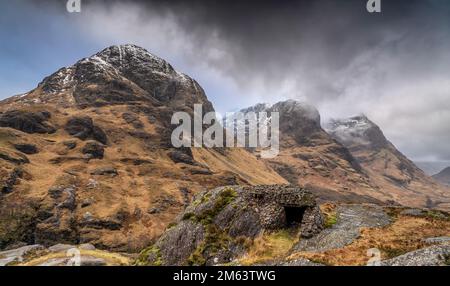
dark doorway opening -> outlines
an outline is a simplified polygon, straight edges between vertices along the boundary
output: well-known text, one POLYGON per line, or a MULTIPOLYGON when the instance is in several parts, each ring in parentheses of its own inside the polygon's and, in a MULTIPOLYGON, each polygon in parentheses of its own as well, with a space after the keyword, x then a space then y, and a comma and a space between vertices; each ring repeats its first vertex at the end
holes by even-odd
POLYGON ((289 227, 300 226, 303 219, 304 213, 306 209, 305 207, 285 207, 284 210, 285 210, 286 220, 286 226, 289 227))

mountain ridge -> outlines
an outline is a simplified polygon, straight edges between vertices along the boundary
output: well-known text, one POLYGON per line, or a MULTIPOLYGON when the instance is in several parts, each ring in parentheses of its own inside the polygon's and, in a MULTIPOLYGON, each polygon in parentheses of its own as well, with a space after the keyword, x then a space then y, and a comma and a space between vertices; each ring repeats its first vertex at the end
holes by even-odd
POLYGON ((448 189, 440 185, 430 177, 428 176, 409 159, 396 148, 385 136, 379 126, 363 115, 347 118, 349 119, 331 120, 327 125, 327 131, 338 141, 348 148, 353 155, 371 176, 373 180, 382 188, 391 189, 394 195, 393 200, 407 204, 414 204, 413 200, 419 200, 425 203, 429 207, 441 205, 446 209, 449 205, 450 201, 448 189))

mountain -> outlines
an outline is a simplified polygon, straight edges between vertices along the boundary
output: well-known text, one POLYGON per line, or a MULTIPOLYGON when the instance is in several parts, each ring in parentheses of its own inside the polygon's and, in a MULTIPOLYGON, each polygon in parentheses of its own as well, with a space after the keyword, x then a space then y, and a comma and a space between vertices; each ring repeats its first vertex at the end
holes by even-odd
POLYGON ((244 149, 173 149, 170 142, 172 114, 177 111, 192 113, 194 103, 203 104, 204 111, 214 110, 200 85, 190 77, 175 70, 169 63, 134 45, 111 46, 70 66, 63 68, 46 78, 31 92, 0 101, 0 249, 12 245, 37 243, 47 246, 59 243, 90 243, 101 249, 121 251, 138 251, 158 237, 191 200, 195 194, 206 189, 226 185, 282 184, 287 182, 265 163, 244 149))
MULTIPOLYGON (((390 204, 379 206, 384 202, 393 201, 417 207, 449 208, 445 189, 426 176, 388 142, 378 127, 366 118, 335 121, 328 133, 322 128, 319 112, 310 105, 290 100, 271 105, 261 104, 242 111, 280 112, 280 154, 277 158, 263 159, 260 148, 173 148, 170 139, 174 126, 170 123, 173 112, 184 111, 192 115, 194 104, 202 104, 205 112, 215 110, 201 87, 194 79, 175 70, 169 63, 134 45, 111 46, 45 78, 33 91, 0 101, 0 265, 65 265, 70 262, 66 254, 69 249, 78 248, 82 265, 214 265, 218 264, 265 265, 363 265, 367 263, 367 249, 378 246, 384 259, 403 253, 416 264, 447 265, 448 247, 444 245, 449 227, 449 214, 436 210, 411 209, 390 204), (124 253, 142 253, 139 257, 124 253)), ((401 256, 387 264, 404 263, 405 258, 401 256)))
MULTIPOLYGON (((310 189, 323 200, 334 200, 360 202, 376 202, 386 197, 375 198, 374 194, 378 193, 377 188, 371 181, 358 162, 344 146, 332 138, 321 126, 321 117, 316 108, 308 104, 292 100, 287 100, 273 105, 259 104, 239 111, 245 114, 251 112, 267 112, 269 117, 271 112, 279 112, 280 132, 280 148, 279 155, 272 159, 264 159, 270 166, 291 183, 310 189)), ((258 154, 258 150, 253 151, 258 154)))
POLYGON ((429 176, 432 176, 438 173, 450 165, 450 161, 414 161, 415 164, 421 169, 429 176))
POLYGON ((433 178, 445 185, 450 186, 450 167, 448 167, 446 168, 437 174, 433 175, 433 178))
POLYGON ((387 140, 382 131, 376 124, 363 115, 347 118, 349 119, 331 120, 327 125, 327 131, 334 138, 345 146, 364 169, 373 182, 379 187, 379 192, 391 198, 390 200, 409 206, 426 207, 436 207, 446 209, 450 208, 450 193, 448 189, 440 185, 427 175, 397 149, 392 143, 387 140))

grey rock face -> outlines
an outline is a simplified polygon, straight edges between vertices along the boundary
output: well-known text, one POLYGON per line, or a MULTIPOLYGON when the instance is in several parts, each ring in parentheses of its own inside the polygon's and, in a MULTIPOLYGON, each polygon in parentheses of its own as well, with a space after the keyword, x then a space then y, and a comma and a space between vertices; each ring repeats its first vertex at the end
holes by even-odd
POLYGON ((371 205, 342 205, 337 208, 337 223, 330 228, 324 230, 316 236, 310 239, 306 239, 302 240, 294 247, 293 251, 306 251, 323 252, 332 249, 341 248, 349 244, 359 237, 360 233, 360 228, 365 227, 382 227, 388 225, 391 221, 388 215, 383 211, 382 207, 371 205))
POLYGON ((67 244, 57 244, 48 248, 49 251, 52 252, 64 252, 71 249, 77 248, 76 246, 67 244))
POLYGON ((323 266, 322 264, 316 263, 304 258, 300 258, 298 259, 292 260, 290 261, 282 262, 278 264, 275 265, 279 266, 323 266))
POLYGON ((443 245, 439 245, 421 249, 387 260, 381 262, 381 265, 386 266, 444 266, 450 264, 450 244, 443 245))
POLYGON ((83 244, 81 244, 78 248, 82 250, 88 250, 92 251, 97 249, 96 248, 94 245, 87 243, 83 244))
POLYGON ((433 237, 424 239, 423 242, 424 242, 428 244, 437 244, 450 243, 450 236, 443 236, 441 237, 433 237))
POLYGON ((289 260, 276 260, 266 261, 262 263, 258 263, 251 266, 324 266, 324 265, 317 263, 311 261, 305 258, 297 258, 299 259, 289 260))
POLYGON ((246 187, 235 186, 219 188, 199 194, 180 216, 176 225, 168 229, 155 244, 142 253, 141 263, 153 265, 213 265, 227 263, 244 254, 246 250, 242 242, 246 239, 252 240, 264 230, 276 230, 296 226, 301 228, 301 236, 310 237, 320 231, 323 227, 322 215, 316 204, 314 196, 307 191, 298 187, 284 186, 262 186, 246 187))
POLYGON ((9 263, 15 262, 19 262, 23 261, 23 257, 29 253, 33 251, 40 250, 44 249, 44 247, 40 245, 28 245, 30 246, 26 246, 16 249, 0 252, 0 266, 4 266, 8 264, 9 263))

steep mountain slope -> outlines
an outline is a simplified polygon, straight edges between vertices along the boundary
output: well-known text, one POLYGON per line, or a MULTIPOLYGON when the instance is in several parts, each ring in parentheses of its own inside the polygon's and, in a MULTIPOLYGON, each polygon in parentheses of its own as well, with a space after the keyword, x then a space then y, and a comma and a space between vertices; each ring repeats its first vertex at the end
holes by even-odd
POLYGON ((374 202, 389 198, 379 193, 359 164, 346 148, 339 143, 323 130, 320 124, 320 114, 315 108, 307 104, 291 100, 277 103, 272 106, 265 104, 259 104, 240 111, 245 114, 249 112, 267 112, 269 117, 271 112, 279 112, 280 120, 280 151, 278 156, 272 159, 265 159, 275 170, 291 183, 306 187, 311 190, 323 200, 337 200, 354 202, 369 201, 374 202))
POLYGON ((361 115, 347 119, 330 121, 327 127, 327 131, 337 140, 349 149, 352 154, 366 171, 372 181, 376 183, 384 194, 391 197, 391 200, 410 206, 450 209, 450 193, 448 189, 440 185, 422 171, 416 165, 400 152, 395 147, 392 143, 388 141, 379 127, 365 116, 361 115))
POLYGON ((440 182, 445 185, 450 186, 450 167, 448 167, 446 168, 437 174, 432 176, 434 179, 440 182))
POLYGON ((164 229, 183 209, 195 194, 207 188, 238 184, 281 184, 287 182, 261 161, 245 150, 175 149, 171 147, 170 136, 174 127, 169 123, 175 110, 192 113, 193 103, 202 103, 205 111, 212 111, 213 107, 199 84, 189 77, 176 71, 165 61, 136 46, 126 45, 110 47, 69 67, 63 68, 43 80, 37 88, 24 95, 16 96, 0 102, 0 248, 13 244, 41 244, 48 246, 57 243, 92 243, 98 248, 137 252, 161 234, 164 229))

